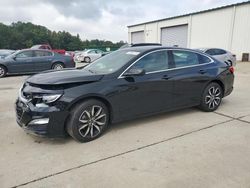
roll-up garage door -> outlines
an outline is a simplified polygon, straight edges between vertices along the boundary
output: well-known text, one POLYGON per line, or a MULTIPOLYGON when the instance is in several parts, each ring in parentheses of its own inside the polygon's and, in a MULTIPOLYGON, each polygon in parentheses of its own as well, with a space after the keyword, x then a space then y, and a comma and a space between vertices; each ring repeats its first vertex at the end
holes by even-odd
POLYGON ((131 35, 131 43, 135 44, 136 43, 144 43, 144 31, 141 31, 137 32, 132 32, 131 35))
POLYGON ((181 25, 177 26, 162 28, 161 31, 161 42, 163 45, 170 46, 187 47, 188 29, 188 25, 181 25))

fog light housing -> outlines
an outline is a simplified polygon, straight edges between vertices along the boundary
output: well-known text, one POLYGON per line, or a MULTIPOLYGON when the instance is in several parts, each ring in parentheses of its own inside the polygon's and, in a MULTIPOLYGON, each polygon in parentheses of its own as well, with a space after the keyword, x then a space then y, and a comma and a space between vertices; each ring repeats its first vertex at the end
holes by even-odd
POLYGON ((43 118, 39 119, 35 119, 31 121, 28 125, 39 125, 48 124, 49 122, 49 118, 43 118))

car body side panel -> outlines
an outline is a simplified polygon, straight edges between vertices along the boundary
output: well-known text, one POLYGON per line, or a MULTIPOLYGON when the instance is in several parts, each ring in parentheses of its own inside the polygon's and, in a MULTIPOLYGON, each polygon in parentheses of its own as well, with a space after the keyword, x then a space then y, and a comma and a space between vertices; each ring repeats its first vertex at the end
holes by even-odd
POLYGON ((31 57, 26 57, 28 58, 23 58, 9 59, 8 64, 7 62, 7 66, 9 73, 23 73, 34 72, 34 67, 33 58, 31 57))
POLYGON ((165 72, 155 73, 148 74, 141 76, 137 76, 117 79, 118 84, 119 83, 116 87, 116 95, 109 99, 116 104, 119 109, 119 114, 122 119, 129 119, 129 117, 134 117, 139 116, 144 114, 148 114, 165 110, 172 107, 172 103, 173 93, 172 94, 173 86, 173 82, 170 80, 164 78, 165 72))

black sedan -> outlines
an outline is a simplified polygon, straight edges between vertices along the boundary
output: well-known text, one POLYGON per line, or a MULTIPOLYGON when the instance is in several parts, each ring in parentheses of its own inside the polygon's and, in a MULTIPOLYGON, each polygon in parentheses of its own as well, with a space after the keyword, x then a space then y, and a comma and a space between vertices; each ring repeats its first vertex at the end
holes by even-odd
POLYGON ((0 59, 0 78, 5 76, 8 74, 15 74, 34 73, 51 69, 59 69, 66 68, 75 67, 75 64, 72 57, 63 55, 46 50, 37 50, 28 49, 24 50, 20 50, 2 59, 0 59))
POLYGON ((27 79, 20 90, 19 96, 16 102, 16 112, 18 124, 25 130, 34 134, 52 137, 63 136, 69 134, 75 139, 81 142, 85 142, 90 141, 100 136, 111 123, 168 111, 195 106, 205 111, 210 112, 216 110, 221 103, 222 98, 230 94, 233 89, 234 75, 234 69, 223 62, 220 62, 208 55, 188 49, 149 46, 145 47, 139 47, 127 48, 116 51, 103 57, 82 69, 50 71, 35 75, 27 79))

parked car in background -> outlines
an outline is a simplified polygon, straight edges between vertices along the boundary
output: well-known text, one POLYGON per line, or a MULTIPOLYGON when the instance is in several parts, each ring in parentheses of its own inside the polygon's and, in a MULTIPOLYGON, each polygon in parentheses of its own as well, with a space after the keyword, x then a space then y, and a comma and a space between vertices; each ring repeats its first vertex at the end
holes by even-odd
POLYGON ((65 54, 66 55, 74 57, 75 53, 74 51, 66 51, 65 54))
POLYGON ((89 50, 85 50, 81 52, 76 53, 74 57, 74 61, 79 63, 81 62, 90 63, 103 56, 104 52, 102 50, 96 49, 87 49, 89 50))
POLYGON ((162 44, 158 43, 136 43, 132 44, 134 43, 128 44, 129 43, 125 44, 118 49, 120 49, 132 47, 147 46, 162 46, 162 44))
POLYGON ((0 59, 0 78, 3 77, 8 74, 30 73, 34 73, 43 71, 51 69, 57 69, 55 70, 66 68, 71 68, 75 67, 75 64, 72 57, 70 56, 65 56, 51 51, 45 50, 24 49, 26 50, 20 50, 8 56, 3 59, 0 59))
POLYGON ((0 59, 4 58, 9 55, 15 52, 15 50, 4 49, 0 49, 0 59))
POLYGON ((108 127, 110 123, 118 122, 126 120, 178 109, 197 106, 204 111, 210 112, 214 111, 220 106, 222 99, 231 93, 233 89, 234 77, 234 68, 227 66, 227 64, 209 56, 204 53, 188 49, 151 46, 145 47, 134 47, 121 49, 113 52, 86 66, 82 69, 51 71, 37 74, 27 79, 22 87, 21 87, 16 105, 16 118, 19 125, 25 130, 32 133, 51 137, 59 137, 69 134, 75 139, 81 142, 85 142, 93 140, 99 137, 108 127))
POLYGON ((230 52, 223 49, 215 48, 198 48, 197 50, 201 51, 212 56, 218 60, 223 61, 221 62, 225 62, 229 65, 232 66, 236 66, 236 55, 235 55, 230 52))
POLYGON ((49 50, 57 53, 62 54, 64 55, 66 51, 63 49, 52 49, 52 47, 48 44, 38 44, 40 45, 35 45, 30 48, 33 49, 40 49, 49 50))

